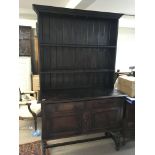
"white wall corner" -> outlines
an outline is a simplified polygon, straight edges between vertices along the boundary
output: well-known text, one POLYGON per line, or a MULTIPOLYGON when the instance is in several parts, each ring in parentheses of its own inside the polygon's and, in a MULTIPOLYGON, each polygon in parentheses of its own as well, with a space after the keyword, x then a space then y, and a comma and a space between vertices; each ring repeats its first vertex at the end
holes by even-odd
POLYGON ((135 28, 135 16, 131 16, 123 15, 119 20, 119 27, 133 28, 135 28))
POLYGON ((29 19, 21 19, 20 17, 19 21, 19 25, 24 26, 31 26, 32 28, 36 28, 36 24, 37 20, 29 19))

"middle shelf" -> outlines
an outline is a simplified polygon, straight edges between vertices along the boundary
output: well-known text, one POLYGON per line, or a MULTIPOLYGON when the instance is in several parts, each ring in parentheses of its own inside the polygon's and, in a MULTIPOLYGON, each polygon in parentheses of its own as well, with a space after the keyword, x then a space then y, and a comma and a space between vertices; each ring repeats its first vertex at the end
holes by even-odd
POLYGON ((65 47, 80 48, 115 48, 118 46, 114 45, 93 45, 79 44, 61 44, 47 43, 40 43, 40 46, 55 47, 65 47))
POLYGON ((46 74, 51 73, 94 73, 97 72, 95 73, 100 72, 114 72, 114 70, 112 69, 76 69, 78 70, 72 69, 68 70, 64 69, 60 70, 56 70, 44 71, 40 71, 40 74, 42 74, 46 73, 44 74, 48 73, 46 74))

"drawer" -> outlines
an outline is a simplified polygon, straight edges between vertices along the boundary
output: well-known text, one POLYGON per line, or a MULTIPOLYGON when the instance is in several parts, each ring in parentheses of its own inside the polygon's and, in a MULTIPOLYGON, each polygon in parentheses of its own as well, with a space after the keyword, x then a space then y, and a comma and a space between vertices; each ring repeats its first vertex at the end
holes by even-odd
POLYGON ((97 100, 87 101, 86 103, 86 107, 93 110, 94 109, 107 108, 111 108, 123 106, 124 99, 122 98, 108 98, 104 99, 97 100))
POLYGON ((44 106, 43 110, 44 109, 46 113, 54 113, 52 112, 61 113, 66 113, 79 111, 83 109, 84 105, 84 103, 82 102, 69 102, 67 103, 62 103, 48 104, 44 105, 44 106))

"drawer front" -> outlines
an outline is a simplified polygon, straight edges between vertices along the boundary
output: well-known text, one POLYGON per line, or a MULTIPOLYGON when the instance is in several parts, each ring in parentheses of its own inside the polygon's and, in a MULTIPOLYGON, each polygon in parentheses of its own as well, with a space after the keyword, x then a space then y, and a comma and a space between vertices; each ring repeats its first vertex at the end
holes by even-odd
POLYGON ((45 113, 65 113, 78 111, 83 109, 84 105, 84 103, 82 102, 68 102, 66 103, 60 103, 50 104, 46 104, 44 107, 46 106, 45 113))
POLYGON ((121 106, 124 101, 123 98, 104 98, 106 99, 101 99, 88 101, 86 102, 88 110, 89 109, 95 109, 106 108, 104 109, 109 108, 118 107, 120 104, 121 106))

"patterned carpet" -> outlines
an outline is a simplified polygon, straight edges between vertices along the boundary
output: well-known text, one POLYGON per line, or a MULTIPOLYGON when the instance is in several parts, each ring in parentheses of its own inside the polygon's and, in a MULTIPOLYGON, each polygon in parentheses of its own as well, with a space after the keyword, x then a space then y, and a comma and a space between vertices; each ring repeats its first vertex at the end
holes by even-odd
MULTIPOLYGON (((35 142, 23 144, 19 145, 19 155, 42 155, 42 148, 41 141, 35 141, 35 142)), ((49 151, 46 149, 47 153, 46 151, 46 155, 50 155, 49 151)))

